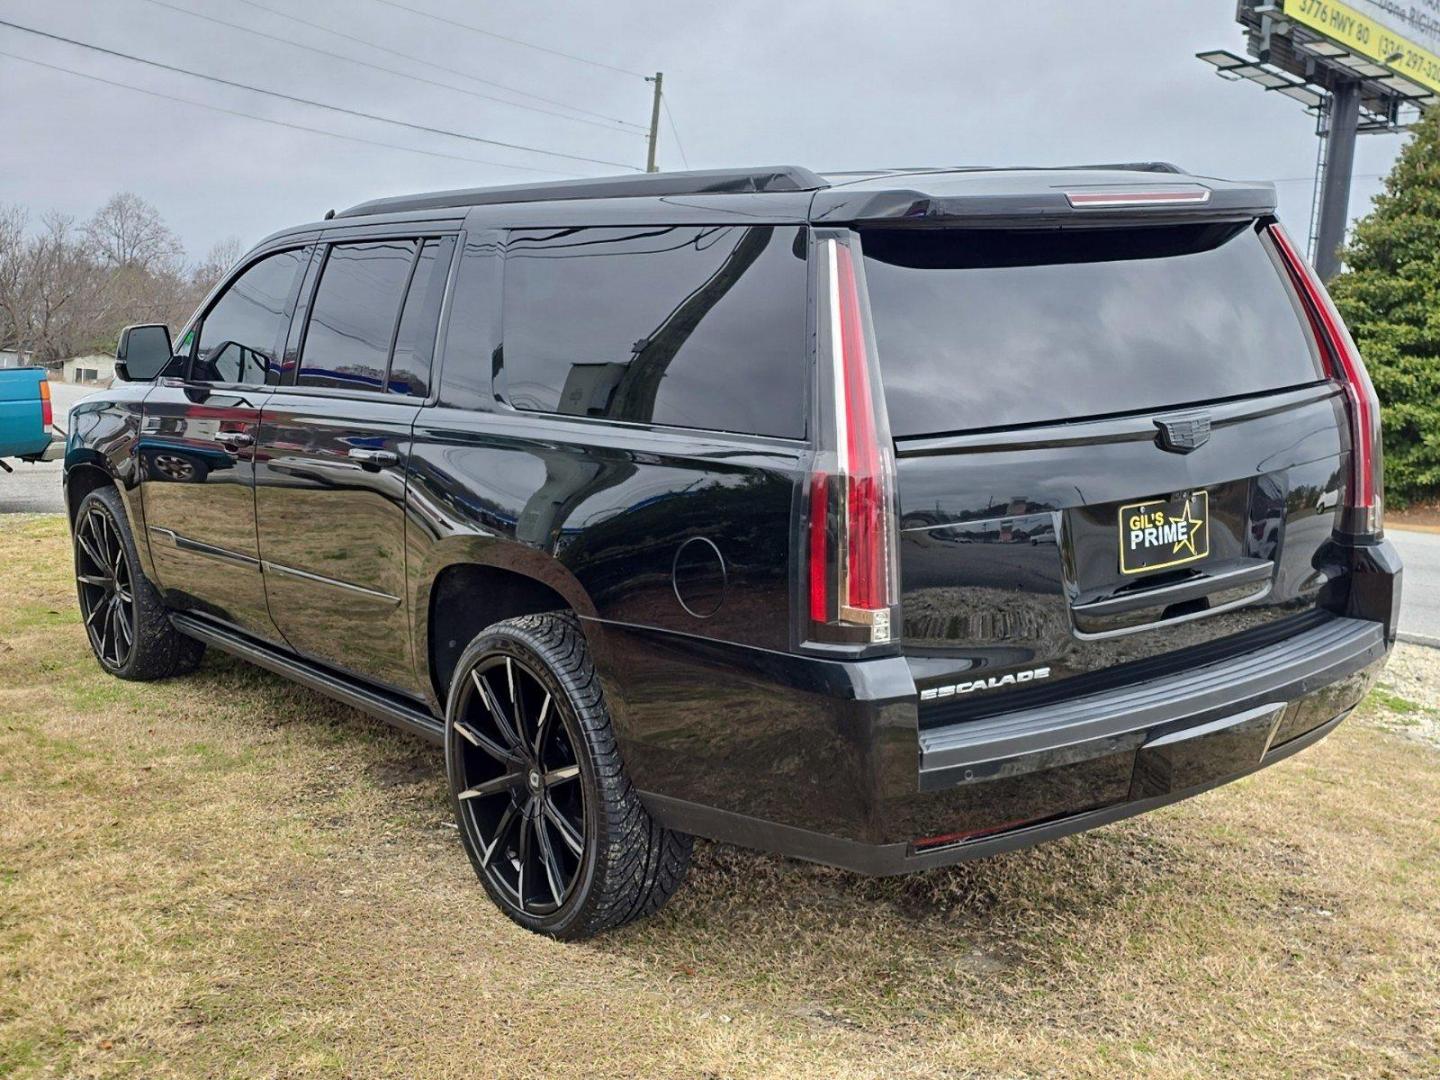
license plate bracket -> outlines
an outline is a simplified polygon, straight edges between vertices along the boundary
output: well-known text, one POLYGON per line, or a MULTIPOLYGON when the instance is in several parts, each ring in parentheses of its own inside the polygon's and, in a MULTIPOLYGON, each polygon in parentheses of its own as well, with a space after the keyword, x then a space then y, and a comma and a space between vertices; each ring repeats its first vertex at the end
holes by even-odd
POLYGON ((1117 518, 1120 571, 1128 575, 1175 567, 1205 559, 1210 553, 1208 492, 1202 489, 1165 499, 1155 499, 1121 505, 1117 518))

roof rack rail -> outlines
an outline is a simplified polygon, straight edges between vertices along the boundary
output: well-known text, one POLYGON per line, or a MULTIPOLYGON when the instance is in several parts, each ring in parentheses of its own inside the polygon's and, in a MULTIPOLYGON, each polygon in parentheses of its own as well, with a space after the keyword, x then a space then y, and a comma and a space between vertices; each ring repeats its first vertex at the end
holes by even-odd
POLYGON ((867 177, 900 176, 917 173, 1031 171, 1111 171, 1159 173, 1186 175, 1186 171, 1171 163, 1160 161, 1111 163, 1054 166, 1032 165, 950 165, 918 166, 847 170, 821 170, 824 176, 833 178, 848 177, 867 177))
POLYGON ((411 211, 539 201, 710 194, 799 192, 823 189, 830 185, 816 173, 800 166, 776 166, 760 168, 700 171, 682 171, 601 177, 534 184, 452 190, 376 199, 364 202, 339 212, 337 218, 411 211))

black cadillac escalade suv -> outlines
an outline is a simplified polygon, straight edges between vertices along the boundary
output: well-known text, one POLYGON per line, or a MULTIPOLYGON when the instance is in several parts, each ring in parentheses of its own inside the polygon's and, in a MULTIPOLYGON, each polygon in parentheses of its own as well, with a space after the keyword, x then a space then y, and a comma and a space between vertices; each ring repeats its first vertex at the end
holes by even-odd
POLYGON ((933 867, 1075 832, 1160 806, 1276 762, 1326 735, 1362 697, 1394 642, 1401 565, 1383 535, 1378 403, 1360 358, 1324 289, 1274 219, 1274 190, 1140 164, 1066 169, 935 169, 820 176, 801 168, 670 174, 381 199, 272 236, 243 258, 173 343, 164 326, 129 327, 117 352, 119 383, 73 410, 65 469, 81 611, 99 663, 121 678, 156 679, 193 669, 207 645, 234 653, 441 743, 464 847, 491 898, 517 923, 559 937, 582 937, 655 910, 682 881, 694 834, 878 874, 933 867))

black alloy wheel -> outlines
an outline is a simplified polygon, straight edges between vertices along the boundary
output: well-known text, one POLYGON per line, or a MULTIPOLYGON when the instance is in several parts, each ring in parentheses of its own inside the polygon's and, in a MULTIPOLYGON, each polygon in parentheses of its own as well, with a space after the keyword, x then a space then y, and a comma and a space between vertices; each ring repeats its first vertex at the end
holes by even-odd
POLYGON ((158 592, 144 574, 129 526, 124 503, 115 487, 103 486, 85 495, 75 512, 72 530, 78 599, 83 623, 95 656, 105 671, 120 678, 143 681, 164 678, 194 670, 204 655, 205 645, 176 631, 158 592))
POLYGON ((532 931, 567 940, 585 938, 656 912, 681 884, 688 868, 693 838, 665 828, 653 820, 629 780, 613 730, 610 714, 579 621, 568 611, 511 618, 488 627, 460 654, 452 677, 446 712, 446 764, 452 800, 464 849, 489 896, 509 919, 532 931))
POLYGON ((585 856, 586 803, 578 759, 561 713, 564 706, 529 666, 518 658, 495 654, 471 668, 458 700, 451 735, 457 768, 456 795, 468 829, 481 845, 480 867, 487 883, 522 915, 542 918, 556 913, 571 895, 585 856))
POLYGON ((112 671, 124 669, 131 658, 135 645, 136 610, 132 571, 118 524, 112 520, 103 504, 96 502, 88 506, 75 524, 76 574, 81 612, 92 648, 103 666, 112 671))

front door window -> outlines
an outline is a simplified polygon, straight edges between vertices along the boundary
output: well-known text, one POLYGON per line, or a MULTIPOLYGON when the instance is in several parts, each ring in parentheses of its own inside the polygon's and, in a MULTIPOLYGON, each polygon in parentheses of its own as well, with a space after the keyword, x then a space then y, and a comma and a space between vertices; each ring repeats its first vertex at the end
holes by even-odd
POLYGON ((278 384, 280 371, 278 357, 288 325, 297 280, 304 264, 304 251, 297 249, 269 255, 250 266, 232 282, 204 317, 191 367, 191 382, 260 386, 278 384))

